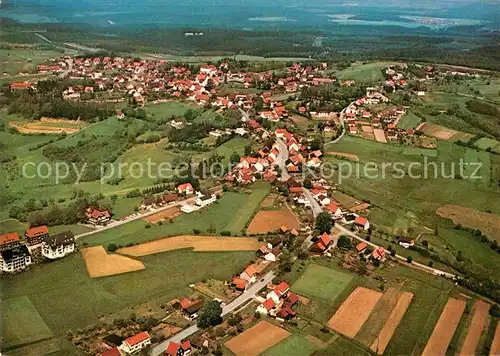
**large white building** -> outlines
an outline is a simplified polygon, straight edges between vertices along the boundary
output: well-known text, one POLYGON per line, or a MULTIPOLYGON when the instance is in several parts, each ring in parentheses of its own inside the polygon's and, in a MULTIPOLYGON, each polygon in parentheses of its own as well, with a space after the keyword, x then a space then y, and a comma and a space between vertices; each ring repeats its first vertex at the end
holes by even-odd
POLYGON ((24 269, 29 265, 32 264, 31 254, 28 248, 20 239, 18 233, 7 233, 0 236, 0 270, 7 272, 15 272, 24 269))
POLYGON ((151 344, 151 339, 149 333, 145 331, 125 339, 119 348, 127 354, 131 354, 135 353, 139 351, 145 347, 151 344))
POLYGON ((61 258, 75 251, 75 239, 73 234, 71 231, 67 231, 51 236, 45 238, 42 244, 42 255, 49 259, 56 259, 61 258))
POLYGON ((214 194, 208 195, 210 194, 202 194, 200 193, 197 198, 196 201, 196 205, 201 206, 199 207, 204 207, 213 203, 216 201, 216 195, 214 194))

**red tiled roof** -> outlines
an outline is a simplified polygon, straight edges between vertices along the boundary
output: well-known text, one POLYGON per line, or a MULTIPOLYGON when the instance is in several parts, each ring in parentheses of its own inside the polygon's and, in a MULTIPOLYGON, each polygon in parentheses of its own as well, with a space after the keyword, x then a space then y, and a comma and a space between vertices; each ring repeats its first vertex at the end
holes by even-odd
POLYGON ((120 352, 118 348, 119 347, 114 347, 110 349, 98 354, 100 356, 121 356, 120 352))
POLYGON ((145 331, 137 334, 124 340, 124 343, 128 344, 129 346, 133 346, 146 340, 150 338, 150 334, 149 336, 148 332, 145 331))
POLYGON ((232 284, 236 287, 234 288, 241 289, 245 289, 247 282, 244 280, 236 277, 232 279, 232 284))
POLYGON ((284 294, 289 288, 289 285, 285 282, 283 281, 279 283, 279 284, 275 289, 276 292, 277 290, 280 294, 280 296, 284 294))
POLYGON ((356 250, 359 252, 363 251, 367 246, 367 243, 363 241, 356 245, 356 250))
POLYGON ((287 297, 287 301, 288 301, 293 304, 292 305, 296 303, 297 301, 298 303, 299 298, 297 294, 292 292, 289 292, 287 297))
POLYGON ((328 245, 331 241, 331 239, 329 235, 325 233, 323 233, 320 237, 319 239, 324 246, 328 246, 328 245))
POLYGON ((178 351, 180 347, 179 343, 171 342, 168 344, 165 354, 171 356, 176 356, 178 351))
POLYGON ((270 298, 266 300, 263 304, 264 308, 268 311, 272 309, 276 305, 274 301, 272 301, 274 300, 270 298))
POLYGON ((191 345, 189 340, 184 340, 186 341, 182 342, 181 347, 184 351, 186 351, 190 349, 191 349, 191 345))
POLYGON ((367 218, 359 216, 354 220, 354 224, 365 226, 364 225, 368 222, 367 218))
POLYGON ((44 226, 33 227, 29 229, 26 231, 26 235, 29 237, 36 237, 36 236, 48 234, 48 230, 47 226, 43 225, 44 226))
POLYGON ((339 206, 338 205, 334 203, 331 203, 326 207, 331 213, 335 213, 339 208, 339 206))
POLYGON ((185 191, 189 188, 191 190, 193 190, 193 188, 191 184, 192 183, 183 183, 185 184, 180 184, 178 187, 178 188, 181 192, 185 191))
POLYGON ((0 235, 0 245, 9 244, 7 243, 15 242, 19 241, 19 236, 17 232, 13 232, 11 233, 6 233, 2 235, 0 235))

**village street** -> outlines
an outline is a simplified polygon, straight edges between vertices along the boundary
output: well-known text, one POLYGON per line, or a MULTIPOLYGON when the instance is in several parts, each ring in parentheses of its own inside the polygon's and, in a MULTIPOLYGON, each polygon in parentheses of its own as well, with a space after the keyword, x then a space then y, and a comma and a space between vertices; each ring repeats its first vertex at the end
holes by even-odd
MULTIPOLYGON (((101 227, 96 227, 95 230, 77 235, 76 234, 75 239, 99 233, 103 231, 118 227, 133 221, 139 220, 155 214, 162 211, 169 209, 173 207, 180 206, 187 204, 193 204, 196 199, 196 195, 187 199, 176 202, 172 204, 168 204, 162 207, 148 211, 144 213, 137 213, 136 215, 132 215, 123 220, 115 221, 111 222, 105 226, 101 227)), ((222 193, 222 190, 218 188, 216 191, 210 191, 214 194, 218 194, 222 193)))
MULTIPOLYGON (((271 271, 264 276, 261 280, 257 282, 249 288, 233 301, 222 308, 222 317, 232 312, 237 309, 244 304, 255 297, 257 293, 271 282, 275 278, 275 274, 271 271)), ((167 347, 170 342, 179 342, 185 339, 193 334, 199 330, 199 329, 196 325, 192 325, 159 344, 153 347, 150 353, 153 356, 159 355, 163 355, 167 347)))

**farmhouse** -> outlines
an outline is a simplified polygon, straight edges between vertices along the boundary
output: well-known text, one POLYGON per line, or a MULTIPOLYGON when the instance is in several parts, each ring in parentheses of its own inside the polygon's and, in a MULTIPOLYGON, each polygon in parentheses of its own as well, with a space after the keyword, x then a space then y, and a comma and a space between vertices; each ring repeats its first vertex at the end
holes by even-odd
POLYGON ((273 299, 270 298, 265 301, 265 302, 261 304, 256 308, 256 312, 261 314, 266 315, 271 314, 276 308, 276 304, 273 299))
POLYGON ((0 270, 7 272, 15 272, 24 269, 32 263, 31 255, 26 245, 21 242, 18 234, 14 232, 15 233, 7 233, 0 236, 0 270))
POLYGON ((102 210, 94 209, 90 207, 86 209, 86 215, 89 223, 96 225, 105 225, 110 221, 111 217, 110 213, 106 210, 102 210))
POLYGON ((370 228, 370 224, 367 218, 359 216, 355 218, 354 223, 358 228, 363 228, 361 229, 367 230, 370 228))
POLYGON ((409 248, 413 246, 414 246, 415 242, 414 241, 411 237, 404 236, 400 236, 399 238, 398 236, 398 244, 401 246, 405 248, 409 248))
POLYGON ((46 237, 42 245, 42 255, 49 259, 56 259, 61 258, 75 251, 75 245, 76 245, 74 236, 71 231, 67 231, 55 235, 46 237))
POLYGON ((317 240, 314 244, 311 249, 311 252, 316 253, 322 254, 322 253, 326 252, 332 243, 333 242, 328 234, 324 233, 317 239, 317 240))
POLYGON ((283 295, 287 293, 289 289, 289 285, 286 282, 282 281, 271 292, 267 294, 266 298, 268 299, 272 299, 276 304, 280 304, 280 299, 283 295))
POLYGON ((184 298, 174 305, 179 306, 187 318, 188 317, 189 319, 193 319, 197 317, 197 312, 201 309, 203 305, 203 300, 199 299, 193 301, 187 298, 184 298))
POLYGON ((118 347, 113 347, 103 352, 97 354, 97 356, 120 356, 122 355, 118 347))
POLYGON ((204 207, 213 203, 216 201, 216 195, 214 194, 208 195, 210 194, 203 194, 199 193, 197 198, 196 201, 196 205, 201 206, 199 207, 204 207))
POLYGON ((182 342, 183 343, 170 342, 167 347, 165 352, 165 356, 182 356, 187 355, 191 353, 191 344, 188 339, 182 342))
POLYGON ((254 265, 250 265, 240 274, 240 278, 248 282, 248 284, 252 284, 256 282, 257 275, 257 271, 254 265))
POLYGON ((49 232, 47 226, 43 225, 44 226, 33 227, 29 229, 25 232, 25 238, 28 245, 31 248, 37 247, 39 245, 43 242, 44 238, 49 236, 49 232))
POLYGON ((385 259, 385 252, 384 248, 380 247, 379 247, 372 252, 371 257, 373 260, 384 261, 385 259))
POLYGON ((332 202, 326 206, 326 209, 331 213, 333 217, 340 217, 342 216, 342 212, 340 208, 337 204, 332 202))
POLYGON ((363 241, 363 242, 358 243, 355 248, 356 248, 357 252, 360 253, 364 251, 367 247, 368 246, 366 242, 363 241))
POLYGON ((234 277, 231 284, 234 289, 238 291, 243 291, 245 290, 247 285, 247 281, 244 280, 236 277, 234 277))
POLYGON ((192 183, 183 183, 185 184, 180 184, 177 188, 178 193, 181 194, 189 195, 194 193, 194 190, 191 184, 192 183))
POLYGON ((130 354, 135 353, 147 346, 151 344, 151 339, 149 333, 144 331, 137 334, 124 340, 122 344, 119 348, 125 352, 126 354, 130 354))

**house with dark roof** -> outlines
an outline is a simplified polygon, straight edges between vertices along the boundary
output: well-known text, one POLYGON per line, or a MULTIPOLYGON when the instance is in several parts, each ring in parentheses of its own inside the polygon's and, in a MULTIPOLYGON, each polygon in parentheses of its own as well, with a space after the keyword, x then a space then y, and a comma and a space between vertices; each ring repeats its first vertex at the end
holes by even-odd
POLYGON ((172 342, 168 344, 164 355, 167 356, 181 356, 188 355, 190 354, 192 349, 191 344, 189 340, 186 340, 180 343, 172 342))
POLYGON ((49 236, 49 231, 47 226, 43 225, 44 226, 32 227, 25 232, 25 239, 27 244, 29 248, 33 248, 37 247, 43 242, 44 238, 49 236))
POLYGON ((7 272, 15 272, 24 269, 32 263, 31 255, 29 250, 27 246, 23 243, 21 241, 17 233, 7 233, 0 236, 0 270, 7 272))
POLYGON ((75 251, 76 242, 73 234, 71 231, 68 231, 53 235, 45 238, 42 244, 42 255, 49 259, 56 259, 61 258, 75 251))

